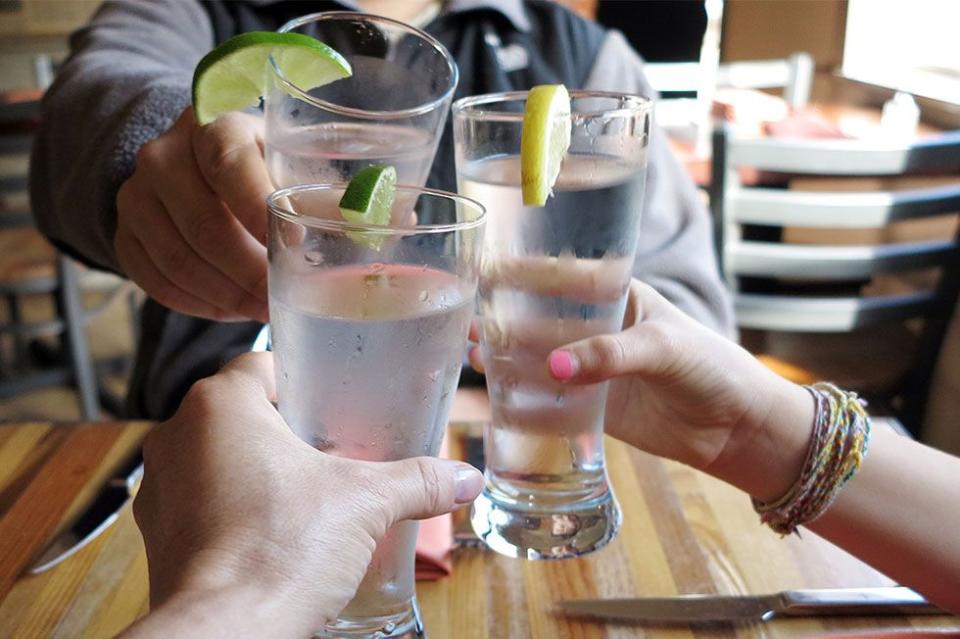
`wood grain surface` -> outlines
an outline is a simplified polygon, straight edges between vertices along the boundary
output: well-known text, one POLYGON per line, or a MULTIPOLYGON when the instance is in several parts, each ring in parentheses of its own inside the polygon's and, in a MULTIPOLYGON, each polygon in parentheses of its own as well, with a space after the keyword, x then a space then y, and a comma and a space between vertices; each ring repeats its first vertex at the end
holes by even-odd
MULTIPOLYGON (((617 539, 603 551, 578 560, 532 562, 506 558, 487 551, 467 549, 455 550, 453 576, 443 580, 417 584, 428 635, 433 639, 510 638, 742 637, 809 637, 856 631, 868 633, 916 628, 960 630, 960 620, 954 617, 785 620, 736 627, 694 628, 661 628, 592 623, 563 617, 553 612, 553 602, 569 598, 664 596, 682 593, 762 593, 802 587, 852 587, 890 584, 889 580, 813 534, 783 539, 759 525, 747 499, 735 490, 684 466, 659 460, 608 439, 607 456, 612 482, 624 511, 624 524, 617 539)), ((0 638, 61 637, 65 638, 112 637, 147 610, 147 570, 141 540, 128 505, 116 524, 98 539, 54 569, 37 576, 21 575, 36 553, 92 499, 98 486, 137 446, 150 426, 144 423, 76 425, 0 424, 0 638)), ((475 427, 459 426, 455 432, 462 434, 475 427)), ((455 437, 452 452, 461 451, 455 437)))

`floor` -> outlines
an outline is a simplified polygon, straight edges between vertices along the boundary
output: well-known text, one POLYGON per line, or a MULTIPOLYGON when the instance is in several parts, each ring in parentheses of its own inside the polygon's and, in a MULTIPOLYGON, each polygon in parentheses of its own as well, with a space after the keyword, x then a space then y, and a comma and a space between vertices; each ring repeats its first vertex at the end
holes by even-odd
MULTIPOLYGON (((54 387, 24 394, 10 399, 0 400, 0 421, 75 421, 81 418, 77 394, 69 387, 54 387)), ((104 309, 102 314, 91 321, 87 332, 94 360, 99 360, 133 354, 133 327, 128 306, 122 298, 104 309)), ((35 320, 51 317, 53 310, 49 300, 41 297, 35 297, 25 300, 23 311, 26 319, 35 320)), ((109 391, 121 398, 127 389, 125 377, 111 376, 102 380, 109 391)), ((11 340, 5 339, 0 344, 3 351, 3 362, 13 362, 13 345, 11 340)), ((100 299, 99 294, 87 295, 85 302, 89 305, 96 304, 100 299)), ((52 346, 55 341, 44 338, 43 343, 52 346)), ((105 419, 114 417, 106 413, 105 419)))

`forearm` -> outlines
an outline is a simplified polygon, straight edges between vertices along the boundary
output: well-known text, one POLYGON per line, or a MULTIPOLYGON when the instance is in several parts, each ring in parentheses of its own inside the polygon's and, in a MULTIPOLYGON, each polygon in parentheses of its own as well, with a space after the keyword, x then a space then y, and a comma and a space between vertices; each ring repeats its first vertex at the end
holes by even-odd
POLYGON ((837 499, 825 514, 808 527, 876 568, 900 583, 914 588, 942 607, 960 613, 960 459, 946 454, 901 436, 886 428, 875 428, 866 458, 860 470, 841 491, 837 499))
POLYGON ((31 171, 31 199, 38 226, 49 237, 97 266, 118 270, 112 242, 116 223, 116 190, 134 170, 136 152, 143 143, 166 130, 188 103, 192 67, 213 41, 207 16, 199 3, 176 0, 161 1, 106 3, 88 27, 71 37, 72 54, 44 99, 43 122, 34 143, 31 171))
MULTIPOLYGON (((858 472, 841 489, 835 501, 820 517, 806 526, 901 583, 912 587, 945 608, 960 612, 960 509, 960 460, 895 433, 880 423, 874 427, 866 455, 858 472)), ((814 417, 814 401, 805 389, 774 377, 756 382, 762 397, 772 398, 764 419, 734 435, 726 453, 705 470, 767 503, 785 494, 800 475, 810 442, 814 417)))

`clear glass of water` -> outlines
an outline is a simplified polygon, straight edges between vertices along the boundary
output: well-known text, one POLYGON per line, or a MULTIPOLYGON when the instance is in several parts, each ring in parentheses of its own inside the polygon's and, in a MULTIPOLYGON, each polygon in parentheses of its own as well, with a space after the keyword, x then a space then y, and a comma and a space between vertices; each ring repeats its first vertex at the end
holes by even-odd
MULTIPOLYGON (((325 453, 356 459, 388 461, 438 453, 459 376, 470 322, 474 312, 485 218, 483 206, 464 197, 415 187, 399 187, 390 225, 382 226, 349 225, 341 217, 337 206, 345 185, 303 185, 279 190, 269 198, 269 304, 280 413, 298 436, 325 453)), ((359 591, 334 624, 317 632, 318 637, 408 637, 416 634, 414 563, 417 522, 402 522, 390 529, 377 548, 359 591)))
POLYGON ((485 429, 486 486, 471 514, 474 531, 496 552, 530 559, 574 557, 599 549, 614 538, 622 518, 605 473, 603 431, 607 385, 573 386, 556 383, 550 376, 546 359, 554 348, 591 336, 621 330, 637 243, 644 195, 651 103, 644 98, 609 93, 573 91, 572 98, 572 139, 552 195, 544 207, 523 207, 521 192, 520 143, 526 92, 467 97, 453 104, 458 192, 481 202, 489 212, 480 282, 480 336, 493 419, 485 429))
POLYGON ((267 94, 265 98, 265 154, 270 175, 278 188, 298 184, 347 182, 356 171, 371 164, 391 164, 398 170, 398 183, 422 186, 426 182, 458 80, 458 70, 450 54, 438 41, 420 30, 388 18, 353 12, 326 12, 299 17, 280 28, 280 32, 295 32, 313 36, 337 50, 350 63, 354 75, 305 92, 287 79, 272 60, 267 66, 267 94))

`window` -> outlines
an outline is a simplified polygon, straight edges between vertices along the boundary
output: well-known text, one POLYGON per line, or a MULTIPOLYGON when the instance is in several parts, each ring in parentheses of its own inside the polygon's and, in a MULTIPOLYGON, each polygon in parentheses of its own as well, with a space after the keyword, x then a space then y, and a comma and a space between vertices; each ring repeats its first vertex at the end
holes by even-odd
POLYGON ((849 0, 842 69, 842 74, 852 79, 895 89, 926 97, 960 104, 960 2, 952 0, 849 0))

